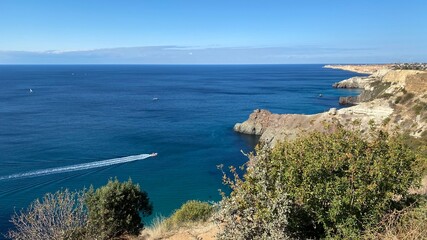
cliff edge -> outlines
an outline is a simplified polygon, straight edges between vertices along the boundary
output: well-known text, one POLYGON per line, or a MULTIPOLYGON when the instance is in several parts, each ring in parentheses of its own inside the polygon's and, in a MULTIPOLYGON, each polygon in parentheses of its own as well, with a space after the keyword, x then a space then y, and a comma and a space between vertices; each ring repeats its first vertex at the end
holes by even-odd
MULTIPOLYGON (((303 132, 318 131, 325 131, 324 123, 339 124, 348 129, 356 129, 366 132, 373 126, 389 131, 398 131, 406 133, 413 137, 418 138, 427 136, 427 70, 395 70, 386 65, 376 65, 367 69, 373 73, 365 77, 354 77, 334 84, 333 87, 340 88, 359 88, 363 89, 360 95, 345 102, 346 99, 339 99, 346 104, 355 105, 350 107, 337 110, 333 108, 326 112, 312 115, 294 114, 273 114, 267 110, 257 109, 242 123, 235 123, 234 131, 246 134, 258 135, 263 143, 272 146, 279 141, 295 137, 303 132)), ((348 70, 350 65, 345 65, 341 69, 348 70)), ((357 66, 360 71, 361 64, 357 66)), ((370 65, 362 65, 366 67, 370 65)))

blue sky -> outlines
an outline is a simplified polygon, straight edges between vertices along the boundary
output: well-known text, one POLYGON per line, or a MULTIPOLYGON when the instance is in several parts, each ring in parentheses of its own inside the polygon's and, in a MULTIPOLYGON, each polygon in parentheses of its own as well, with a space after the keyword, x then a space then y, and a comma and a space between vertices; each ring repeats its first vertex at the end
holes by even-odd
POLYGON ((423 0, 356 0, 352 1, 336 0, 199 0, 119 0, 115 1, 99 0, 0 0, 0 63, 11 64, 20 63, 179 63, 358 63, 427 61, 427 1, 423 0))

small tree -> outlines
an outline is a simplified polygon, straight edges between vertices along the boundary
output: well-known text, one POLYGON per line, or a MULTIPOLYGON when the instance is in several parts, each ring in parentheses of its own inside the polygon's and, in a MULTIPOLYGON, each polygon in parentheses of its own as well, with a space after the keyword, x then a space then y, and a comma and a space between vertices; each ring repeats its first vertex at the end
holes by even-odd
POLYGON ((152 213, 152 206, 146 192, 140 190, 139 185, 133 184, 131 180, 121 183, 117 179, 113 180, 110 179, 106 185, 100 188, 95 191, 91 191, 86 199, 89 218, 89 231, 101 239, 109 239, 126 233, 131 234, 138 234, 143 227, 140 215, 147 216, 152 213))
POLYGON ((84 207, 84 199, 85 191, 71 192, 66 189, 53 194, 48 192, 41 200, 37 199, 30 205, 26 211, 22 210, 14 215, 12 217, 11 221, 14 225, 15 229, 8 232, 7 237, 11 239, 22 240, 39 240, 44 239, 48 240, 65 239, 81 231, 86 225, 87 216, 84 207))

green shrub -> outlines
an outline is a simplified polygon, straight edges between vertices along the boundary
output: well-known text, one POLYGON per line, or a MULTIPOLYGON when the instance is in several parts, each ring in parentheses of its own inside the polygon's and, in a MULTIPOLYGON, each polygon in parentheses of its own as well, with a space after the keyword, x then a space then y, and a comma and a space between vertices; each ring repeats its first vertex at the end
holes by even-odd
POLYGON ((416 138, 409 135, 409 132, 407 132, 402 135, 404 143, 411 148, 412 151, 416 153, 417 157, 420 161, 419 160, 420 165, 419 170, 425 175, 427 175, 427 131, 424 131, 421 136, 420 138, 416 138))
POLYGON ((204 222, 208 220, 212 216, 213 210, 213 206, 207 202, 203 202, 194 200, 190 200, 182 205, 179 209, 174 212, 170 218, 166 219, 170 225, 175 226, 182 226, 191 223, 200 222, 204 222))
POLYGON ((415 96, 413 93, 406 93, 402 98, 400 102, 401 104, 405 104, 406 103, 415 96))
POLYGON ((53 193, 47 193, 41 200, 37 199, 30 205, 26 211, 22 211, 12 216, 11 223, 15 225, 15 230, 8 231, 7 238, 20 240, 47 239, 68 239, 75 235, 85 228, 87 217, 84 206, 84 201, 85 191, 71 192, 66 189, 53 193))
POLYGON ((391 120, 391 118, 390 117, 386 117, 382 122, 382 126, 383 124, 384 126, 388 124, 391 120))
POLYGON ((389 99, 394 96, 394 94, 388 93, 384 93, 380 95, 380 98, 389 99))
POLYGON ((220 210, 215 218, 216 222, 222 225, 222 231, 218 234, 217 238, 221 240, 238 239, 289 239, 288 222, 288 217, 290 210, 290 202, 288 197, 284 190, 281 179, 269 173, 268 168, 269 163, 266 161, 258 161, 255 167, 248 169, 244 179, 240 179, 235 168, 231 167, 231 171, 234 176, 233 180, 227 177, 225 173, 223 179, 225 184, 231 187, 232 191, 229 197, 222 193, 223 198, 220 204, 220 210))
POLYGON ((271 150, 259 151, 256 157, 252 156, 253 165, 246 173, 243 180, 227 181, 232 187, 231 197, 225 197, 222 204, 225 208, 222 218, 231 220, 226 221, 225 235, 231 236, 230 231, 237 235, 239 230, 251 234, 259 239, 267 239, 280 230, 283 239, 289 236, 297 238, 334 238, 355 239, 360 237, 362 232, 378 223, 386 213, 408 202, 408 189, 419 181, 419 173, 415 156, 402 142, 399 137, 392 136, 380 131, 372 135, 369 142, 361 137, 361 133, 351 132, 340 128, 331 134, 316 132, 295 140, 281 143, 271 150), (251 224, 248 230, 240 228, 241 223, 251 224), (277 225, 272 228, 269 224, 277 225))
POLYGON ((152 206, 146 192, 140 190, 139 185, 133 184, 131 180, 121 183, 117 179, 113 180, 110 179, 106 185, 94 191, 89 192, 86 201, 89 219, 89 230, 92 234, 96 235, 98 239, 108 239, 119 236, 125 233, 130 234, 138 234, 143 227, 140 215, 146 216, 151 214, 152 210, 152 206))
POLYGON ((419 101, 421 102, 419 102, 413 107, 413 111, 414 111, 416 115, 418 115, 422 113, 427 111, 427 103, 426 103, 419 101))

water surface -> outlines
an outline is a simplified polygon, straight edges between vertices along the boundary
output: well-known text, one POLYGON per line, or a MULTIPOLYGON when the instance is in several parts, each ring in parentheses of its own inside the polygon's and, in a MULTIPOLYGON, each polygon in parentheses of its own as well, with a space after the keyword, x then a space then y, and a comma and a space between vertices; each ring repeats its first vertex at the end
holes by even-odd
POLYGON ((147 191, 154 204, 154 213, 166 215, 189 199, 210 200, 219 200, 218 188, 222 188, 220 172, 216 168, 217 164, 242 165, 246 160, 239 150, 250 151, 254 143, 254 138, 234 133, 232 129, 234 123, 244 121, 255 108, 266 108, 276 113, 298 113, 313 114, 338 106, 338 96, 343 95, 355 95, 357 91, 331 89, 332 83, 357 74, 333 69, 323 69, 321 65, 105 65, 10 66, 2 65, 0 71, 0 177, 23 173, 83 164, 104 160, 154 152, 160 153, 157 157, 94 168, 89 168, 55 174, 0 180, 0 233, 10 227, 8 220, 13 211, 27 206, 33 199, 42 197, 44 193, 57 191, 62 188, 79 189, 92 184, 97 187, 105 184, 109 178, 117 176, 121 181, 130 178, 147 191))

